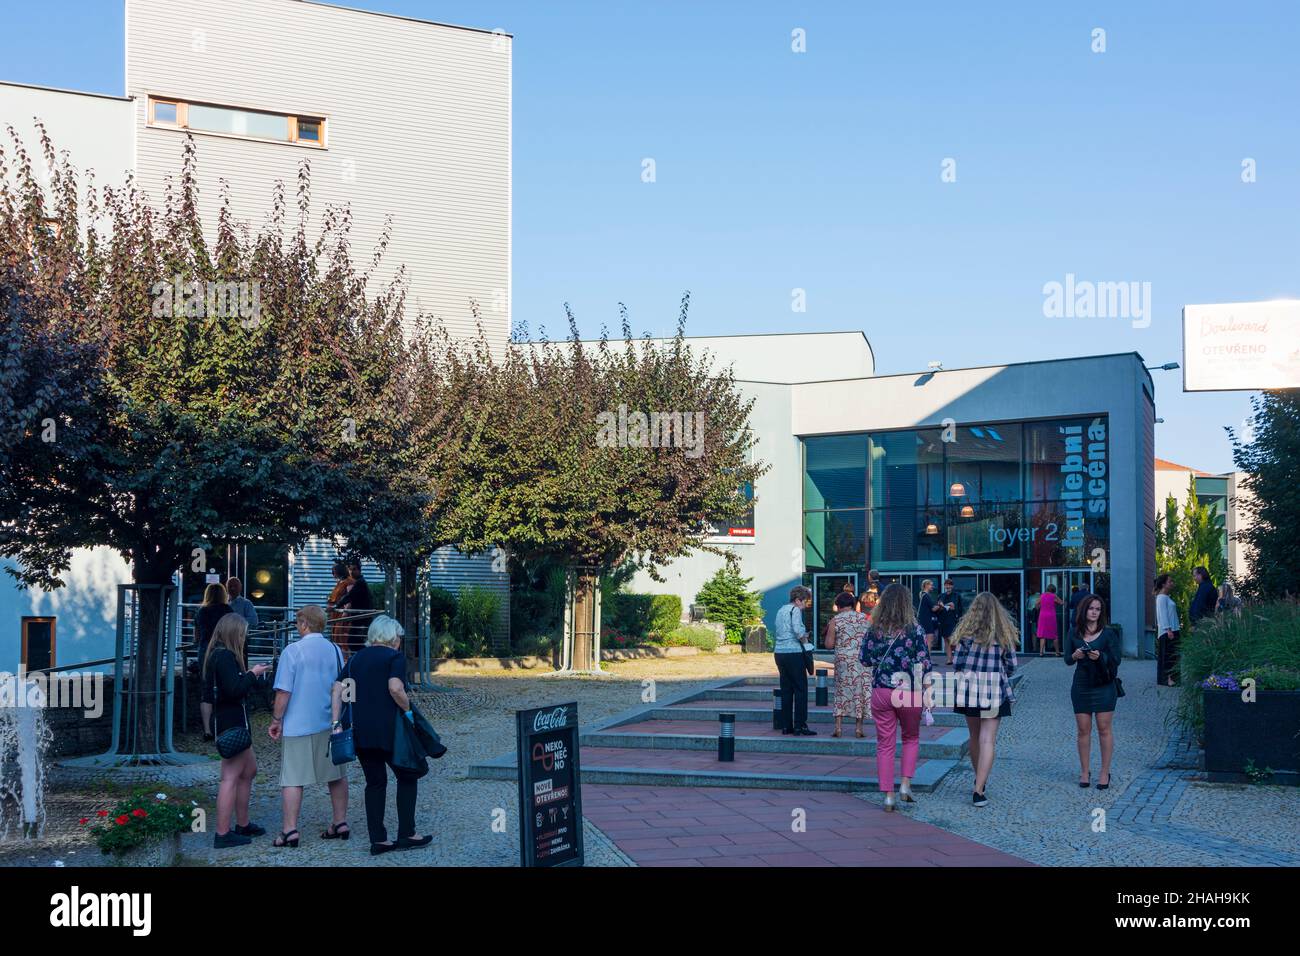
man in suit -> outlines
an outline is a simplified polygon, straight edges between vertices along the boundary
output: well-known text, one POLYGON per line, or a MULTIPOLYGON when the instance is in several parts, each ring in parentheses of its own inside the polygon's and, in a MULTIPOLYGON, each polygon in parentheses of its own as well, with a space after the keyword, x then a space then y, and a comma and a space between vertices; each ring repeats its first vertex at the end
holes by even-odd
POLYGON ((944 589, 935 606, 938 622, 940 639, 943 644, 947 665, 952 666, 953 649, 949 640, 964 610, 961 596, 955 590, 954 581, 950 577, 944 581, 944 589))
POLYGON ((1194 569, 1193 576, 1197 583, 1197 590, 1190 605, 1189 618, 1194 625, 1200 619, 1212 617, 1215 613, 1218 600, 1217 590, 1210 577, 1209 570, 1202 566, 1194 569))
POLYGON ((926 643, 927 651, 933 651, 933 641, 939 629, 939 621, 935 612, 936 602, 932 592, 933 582, 929 579, 924 579, 921 585, 921 595, 919 601, 917 618, 926 636, 926 643))

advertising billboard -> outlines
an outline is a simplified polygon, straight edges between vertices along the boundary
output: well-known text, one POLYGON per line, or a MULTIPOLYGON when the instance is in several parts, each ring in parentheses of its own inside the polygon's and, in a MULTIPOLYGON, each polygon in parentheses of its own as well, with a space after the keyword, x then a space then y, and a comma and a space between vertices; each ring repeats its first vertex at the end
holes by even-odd
POLYGON ((1279 300, 1264 302, 1198 305, 1186 305, 1183 310, 1183 351, 1184 391, 1249 390, 1300 388, 1300 300, 1279 300))

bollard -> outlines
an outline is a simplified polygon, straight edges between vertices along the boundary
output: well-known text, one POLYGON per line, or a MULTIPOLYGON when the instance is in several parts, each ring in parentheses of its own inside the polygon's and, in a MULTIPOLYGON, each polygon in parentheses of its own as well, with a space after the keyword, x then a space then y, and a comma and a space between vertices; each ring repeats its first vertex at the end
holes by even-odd
POLYGON ((828 706, 828 692, 827 677, 828 671, 823 669, 816 670, 816 681, 815 702, 816 706, 828 706))
POLYGON ((735 713, 720 713, 720 731, 718 741, 718 760, 724 762, 734 762, 735 742, 735 713))
POLYGON ((773 690, 773 723, 772 725, 774 730, 783 730, 781 706, 781 699, 779 687, 773 690))

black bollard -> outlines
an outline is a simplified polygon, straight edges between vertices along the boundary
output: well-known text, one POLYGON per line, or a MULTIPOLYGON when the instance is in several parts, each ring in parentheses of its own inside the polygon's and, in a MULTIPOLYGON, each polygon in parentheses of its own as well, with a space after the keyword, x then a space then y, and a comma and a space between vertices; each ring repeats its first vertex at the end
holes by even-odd
POLYGON ((819 668, 816 672, 816 683, 815 700, 816 706, 828 706, 828 692, 827 677, 828 671, 819 668))
POLYGON ((773 723, 772 725, 774 730, 783 730, 781 707, 781 698, 779 688, 773 688, 773 723))
POLYGON ((735 750, 735 713, 720 713, 720 731, 718 741, 718 760, 724 762, 733 762, 735 750))

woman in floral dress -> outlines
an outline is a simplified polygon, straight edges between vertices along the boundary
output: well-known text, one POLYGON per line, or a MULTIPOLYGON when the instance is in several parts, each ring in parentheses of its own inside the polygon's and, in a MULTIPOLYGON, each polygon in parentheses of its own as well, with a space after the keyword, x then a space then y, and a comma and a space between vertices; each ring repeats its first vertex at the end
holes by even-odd
POLYGON ((855 599, 853 594, 843 591, 835 600, 836 613, 828 623, 824 644, 835 651, 834 669, 835 681, 833 708, 835 726, 832 737, 841 737, 843 717, 852 715, 856 722, 856 737, 863 738, 863 722, 870 714, 870 697, 869 674, 860 659, 862 641, 866 635, 869 622, 867 615, 854 610, 855 599))

